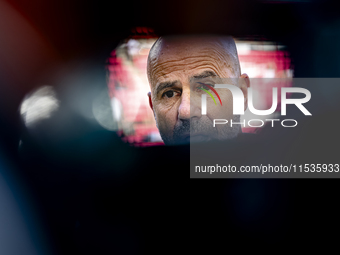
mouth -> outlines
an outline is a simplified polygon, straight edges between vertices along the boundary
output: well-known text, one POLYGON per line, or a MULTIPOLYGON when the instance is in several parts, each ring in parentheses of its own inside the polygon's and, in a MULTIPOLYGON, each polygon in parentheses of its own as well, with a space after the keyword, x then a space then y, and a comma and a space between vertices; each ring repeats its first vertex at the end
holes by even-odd
POLYGON ((201 142, 202 142, 210 140, 210 136, 209 136, 206 134, 201 133, 197 133, 195 134, 186 134, 182 136, 179 140, 182 143, 201 142))
POLYGON ((190 143, 190 133, 183 135, 179 140, 183 143, 190 143))
POLYGON ((190 138, 190 142, 202 142, 210 140, 210 137, 208 135, 204 134, 193 134, 195 135, 191 135, 190 138))

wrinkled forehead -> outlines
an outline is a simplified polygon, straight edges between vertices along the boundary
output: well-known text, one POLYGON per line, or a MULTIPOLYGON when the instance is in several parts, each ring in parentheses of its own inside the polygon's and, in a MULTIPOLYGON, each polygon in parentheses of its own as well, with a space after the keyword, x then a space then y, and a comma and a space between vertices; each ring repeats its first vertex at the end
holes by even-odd
POLYGON ((158 76, 179 68, 185 68, 181 64, 186 63, 189 67, 191 63, 197 63, 192 66, 199 66, 199 63, 203 63, 214 66, 218 69, 229 69, 235 76, 239 75, 239 64, 235 42, 231 37, 213 36, 184 36, 179 37, 162 37, 157 40, 150 51, 148 59, 148 75, 150 86, 157 77, 158 76))

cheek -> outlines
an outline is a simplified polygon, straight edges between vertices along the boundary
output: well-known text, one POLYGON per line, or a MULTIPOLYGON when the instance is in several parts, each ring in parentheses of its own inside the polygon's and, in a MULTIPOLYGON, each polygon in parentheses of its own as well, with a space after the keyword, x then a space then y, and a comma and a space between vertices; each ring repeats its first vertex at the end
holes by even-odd
POLYGON ((163 105, 159 105, 155 107, 155 113, 157 120, 158 126, 162 131, 166 131, 167 132, 172 131, 176 123, 177 119, 177 104, 176 104, 169 106, 163 105))
POLYGON ((222 103, 222 107, 218 99, 216 98, 217 105, 214 104, 213 100, 211 100, 207 102, 208 106, 207 114, 208 116, 211 120, 216 119, 228 119, 228 120, 232 119, 233 115, 233 100, 232 95, 230 91, 224 91, 224 93, 219 93, 222 103))

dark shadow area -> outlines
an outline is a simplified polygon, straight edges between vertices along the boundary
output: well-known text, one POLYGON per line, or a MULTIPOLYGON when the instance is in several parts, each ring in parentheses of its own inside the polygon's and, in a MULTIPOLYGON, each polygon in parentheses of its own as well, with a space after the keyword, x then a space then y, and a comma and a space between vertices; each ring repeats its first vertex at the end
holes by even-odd
MULTIPOLYGON (((157 35, 201 33, 231 34, 238 38, 275 41, 286 45, 291 57, 295 77, 327 78, 340 76, 340 21, 335 1, 212 1, 180 2, 134 1, 130 2, 70 1, 26 1, 16 0, 5 2, 14 14, 0 16, 1 23, 6 22, 10 29, 0 25, 0 35, 8 35, 0 50, 0 56, 6 56, 0 62, 0 160, 7 163, 0 171, 14 196, 32 237, 33 246, 43 250, 33 254, 130 254, 155 254, 205 251, 210 254, 229 251, 232 245, 240 252, 244 250, 299 251, 318 247, 324 249, 336 236, 331 234, 339 226, 337 199, 340 192, 339 179, 189 179, 190 145, 136 148, 124 143, 116 133, 105 129, 85 113, 93 111, 91 103, 98 93, 106 89, 105 61, 120 41, 130 36, 134 27, 152 27, 157 35), (52 86, 58 96, 58 109, 49 117, 28 128, 20 117, 20 105, 25 96, 33 90, 46 85, 52 86), (30 27, 20 23, 23 19, 30 27)), ((340 104, 336 101, 339 91, 333 87, 323 101, 313 101, 313 95, 324 89, 312 87, 311 109, 316 109, 312 119, 302 118, 297 128, 286 130, 281 128, 265 129, 253 138, 241 137, 230 143, 219 143, 205 146, 220 146, 222 151, 228 151, 226 159, 236 165, 271 158, 273 164, 340 163, 338 157, 340 104)), ((292 109, 292 116, 301 116, 292 109)), ((110 105, 103 99, 103 105, 110 105)))

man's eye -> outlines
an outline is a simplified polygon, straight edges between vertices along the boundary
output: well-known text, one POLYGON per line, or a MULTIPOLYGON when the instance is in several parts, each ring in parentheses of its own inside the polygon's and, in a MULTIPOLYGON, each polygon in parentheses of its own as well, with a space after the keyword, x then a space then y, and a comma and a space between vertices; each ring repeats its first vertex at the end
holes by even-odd
POLYGON ((210 89, 210 87, 214 87, 214 85, 208 84, 206 84, 199 82, 200 86, 198 87, 209 91, 210 89))
POLYGON ((174 95, 174 91, 168 91, 164 93, 163 96, 165 95, 169 98, 173 97, 174 95))

